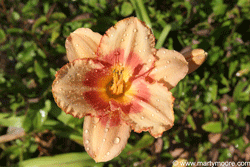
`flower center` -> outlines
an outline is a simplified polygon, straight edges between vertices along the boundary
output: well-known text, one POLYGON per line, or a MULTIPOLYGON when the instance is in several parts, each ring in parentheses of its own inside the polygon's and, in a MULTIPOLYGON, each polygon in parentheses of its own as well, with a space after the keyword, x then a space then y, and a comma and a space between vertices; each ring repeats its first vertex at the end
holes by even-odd
POLYGON ((116 66, 113 71, 113 76, 112 80, 111 85, 109 88, 109 89, 111 93, 111 94, 115 95, 119 95, 123 93, 124 92, 124 88, 123 73, 124 68, 121 66, 116 66))

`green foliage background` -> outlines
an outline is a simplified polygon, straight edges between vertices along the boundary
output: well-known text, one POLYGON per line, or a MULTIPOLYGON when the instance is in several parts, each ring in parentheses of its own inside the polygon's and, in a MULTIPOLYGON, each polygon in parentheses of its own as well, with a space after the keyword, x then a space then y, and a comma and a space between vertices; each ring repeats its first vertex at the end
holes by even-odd
POLYGON ((27 134, 21 138, 0 144, 0 166, 130 166, 156 166, 160 165, 171 166, 172 161, 182 157, 190 161, 250 161, 250 128, 249 124, 250 116, 250 39, 250 0, 238 0, 232 1, 224 0, 192 0, 188 1, 182 0, 88 0, 74 1, 54 0, 28 0, 0 0, 0 123, 0 135, 5 135, 8 127, 14 127, 23 128, 27 134), (87 154, 82 146, 82 127, 83 119, 78 119, 64 113, 57 106, 52 98, 51 87, 55 73, 67 62, 64 45, 66 37, 77 28, 86 27, 102 34, 119 20, 130 16, 136 16, 152 28, 156 39, 156 48, 163 47, 179 51, 192 48, 201 48, 208 52, 208 57, 205 63, 195 72, 185 77, 172 91, 175 98, 175 124, 172 129, 164 133, 161 139, 156 140, 147 133, 139 134, 132 132, 127 145, 123 152, 116 158, 109 162, 96 164, 87 154), (158 147, 163 148, 157 151, 158 147))

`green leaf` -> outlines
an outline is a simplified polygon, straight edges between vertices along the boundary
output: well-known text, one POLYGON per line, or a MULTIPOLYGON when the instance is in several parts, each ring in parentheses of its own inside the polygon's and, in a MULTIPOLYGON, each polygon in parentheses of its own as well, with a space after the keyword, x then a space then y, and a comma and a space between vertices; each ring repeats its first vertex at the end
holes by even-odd
POLYGON ((34 68, 35 72, 38 77, 38 78, 42 79, 47 77, 48 75, 45 71, 41 65, 38 61, 35 61, 34 64, 34 68))
POLYGON ((22 127, 24 128, 26 132, 32 131, 34 129, 33 126, 34 121, 35 123, 34 118, 36 113, 34 112, 33 114, 33 110, 31 113, 29 109, 28 113, 24 119, 22 127))
POLYGON ((240 81, 239 81, 234 90, 233 95, 234 100, 239 101, 249 101, 250 99, 250 86, 248 82, 240 81))
POLYGON ((222 123, 218 121, 219 122, 209 122, 205 124, 202 125, 202 129, 208 132, 215 133, 220 133, 222 130, 222 123))
POLYGON ((82 134, 75 134, 74 132, 68 131, 56 130, 55 133, 56 135, 66 138, 70 138, 68 139, 72 140, 80 145, 84 146, 83 145, 83 139, 82 134))
POLYGON ((212 1, 213 11, 215 15, 221 15, 225 14, 227 7, 227 5, 223 3, 223 0, 214 0, 212 1))
POLYGON ((53 156, 45 157, 34 158, 32 159, 26 160, 20 163, 19 164, 20 167, 63 167, 61 166, 68 167, 88 167, 92 166, 95 167, 99 167, 103 166, 103 163, 95 163, 95 161, 85 152, 83 153, 70 153, 53 156))
POLYGON ((131 162, 134 160, 142 159, 147 160, 145 159, 149 158, 149 154, 144 151, 139 151, 131 152, 129 151, 133 149, 133 146, 132 145, 128 143, 121 153, 117 158, 114 158, 114 161, 119 161, 121 159, 127 159, 129 157, 132 159, 131 162))
POLYGON ((219 89, 218 93, 219 91, 219 94, 224 94, 228 93, 231 89, 229 87, 226 87, 219 89))
POLYGON ((21 52, 18 53, 17 58, 19 61, 19 63, 23 63, 25 64, 30 62, 33 61, 33 57, 36 55, 35 51, 36 47, 34 43, 30 42, 26 42, 24 43, 29 45, 24 47, 26 48, 21 52))
POLYGON ((27 113, 23 124, 23 128, 27 131, 31 131, 35 129, 41 129, 41 128, 44 124, 47 119, 49 111, 51 110, 51 101, 47 99, 45 102, 43 101, 42 100, 37 103, 35 103, 31 104, 29 109, 27 113))
POLYGON ((127 2, 123 2, 122 6, 121 7, 121 15, 124 17, 126 17, 132 14, 133 10, 133 5, 132 7, 131 3, 127 2))
POLYGON ((234 138, 233 142, 235 146, 235 148, 237 148, 239 150, 243 153, 245 151, 245 147, 246 145, 244 141, 243 137, 240 137, 235 139, 234 138))
POLYGON ((7 31, 8 34, 13 34, 18 33, 16 34, 21 34, 25 31, 23 29, 19 28, 8 28, 7 31))
POLYGON ((44 106, 45 104, 44 108, 39 109, 39 113, 38 111, 37 114, 36 119, 38 119, 37 122, 37 128, 39 128, 43 125, 47 118, 48 114, 48 113, 51 109, 51 102, 50 100, 46 100, 44 106))
POLYGON ((5 118, 6 117, 10 116, 10 113, 0 113, 0 120, 5 118))
POLYGON ((237 104, 235 103, 231 103, 230 102, 229 107, 231 111, 229 112, 229 116, 228 116, 232 121, 233 119, 234 123, 239 125, 238 120, 239 122, 239 113, 237 108, 237 104))
POLYGON ((209 86, 208 90, 205 94, 205 100, 204 98, 205 102, 209 103, 213 100, 214 101, 217 99, 218 87, 217 83, 213 83, 215 84, 209 86))
POLYGON ((225 4, 221 4, 219 5, 214 7, 213 10, 216 16, 217 15, 221 15, 225 14, 227 7, 227 5, 225 4))
POLYGON ((220 75, 221 81, 222 84, 228 87, 229 87, 229 82, 225 76, 221 73, 220 75))
POLYGON ((33 34, 34 33, 37 27, 38 27, 42 24, 46 22, 47 18, 45 16, 41 16, 41 17, 37 19, 35 23, 33 24, 32 29, 33 34))
POLYGON ((57 44, 56 49, 58 53, 66 54, 65 53, 66 51, 65 46, 63 46, 59 44, 57 44))
POLYGON ((60 33, 57 31, 53 31, 51 35, 50 43, 53 44, 58 37, 59 37, 60 33))
POLYGON ((206 61, 210 66, 211 64, 211 66, 215 64, 215 62, 217 62, 222 55, 223 57, 224 52, 219 46, 215 46, 213 47, 212 47, 208 54, 210 56, 206 57, 209 59, 206 61))
POLYGON ((67 17, 64 13, 60 12, 57 12, 53 13, 50 17, 50 19, 57 20, 58 21, 66 19, 67 17))
POLYGON ((240 68, 241 70, 236 73, 236 76, 240 77, 241 76, 246 75, 250 73, 250 62, 245 62, 247 63, 242 63, 240 66, 242 67, 240 68))
POLYGON ((196 130, 196 126, 192 116, 190 115, 188 115, 187 118, 188 123, 190 124, 193 130, 196 130))
POLYGON ((37 51, 38 55, 39 55, 43 58, 45 59, 46 57, 46 55, 42 49, 38 48, 37 51))
POLYGON ((12 126, 13 127, 22 128, 22 124, 24 119, 24 116, 20 116, 18 117, 14 116, 12 117, 1 119, 0 120, 0 125, 8 127, 12 126))
POLYGON ((2 43, 6 41, 6 35, 3 29, 0 29, 0 43, 2 43))
POLYGON ((53 78, 55 76, 56 72, 56 70, 52 68, 48 69, 50 70, 50 74, 53 78))
POLYGON ((29 0, 22 9, 22 12, 25 13, 33 10, 35 9, 37 8, 35 8, 39 1, 40 0, 29 0))
POLYGON ((248 5, 249 7, 249 0, 238 0, 237 5, 241 7, 247 6, 248 5))
POLYGON ((13 11, 12 13, 12 17, 14 21, 18 21, 20 18, 20 16, 18 12, 13 11))
POLYGON ((191 3, 187 1, 186 1, 182 4, 184 4, 187 10, 187 18, 189 18, 192 11, 192 3, 191 3))
POLYGON ((221 162, 225 161, 230 158, 232 157, 232 155, 229 149, 227 148, 223 149, 225 148, 221 149, 220 148, 220 152, 219 161, 221 162))
POLYGON ((49 4, 50 6, 49 2, 43 2, 43 12, 44 14, 48 13, 48 12, 50 8, 49 4))
POLYGON ((137 151, 147 147, 153 144, 154 140, 154 136, 153 138, 152 136, 148 134, 144 134, 144 135, 136 144, 130 151, 129 149, 129 154, 131 154, 137 151))
POLYGON ((242 111, 244 119, 245 118, 247 118, 245 117, 250 116, 250 104, 249 104, 245 106, 242 111))
POLYGON ((67 114, 60 109, 57 105, 54 104, 56 103, 52 103, 51 105, 52 109, 53 112, 49 113, 53 116, 58 120, 64 123, 64 124, 68 124, 68 123, 72 117, 72 115, 68 114, 67 114))

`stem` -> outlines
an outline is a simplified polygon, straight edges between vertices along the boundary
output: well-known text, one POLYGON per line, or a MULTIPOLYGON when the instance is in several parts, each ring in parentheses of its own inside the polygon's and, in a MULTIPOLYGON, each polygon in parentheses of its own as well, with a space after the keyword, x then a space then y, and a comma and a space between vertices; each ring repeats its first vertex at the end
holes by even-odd
POLYGON ((146 9, 142 0, 130 0, 130 1, 135 9, 136 13, 136 15, 138 18, 140 20, 144 21, 149 28, 152 28, 152 25, 149 17, 147 13, 146 9))
POLYGON ((132 4, 135 10, 136 14, 136 15, 140 21, 141 20, 143 19, 140 11, 138 6, 136 2, 136 0, 130 0, 130 1, 132 4))
POLYGON ((169 33, 171 29, 171 25, 166 25, 161 33, 156 45, 156 49, 158 49, 162 47, 165 41, 167 36, 169 33))
POLYGON ((8 134, 0 136, 0 143, 3 143, 11 141, 22 137, 25 135, 25 132, 19 132, 21 133, 13 134, 8 134))
POLYGON ((149 28, 152 28, 152 25, 149 17, 147 13, 146 9, 144 5, 143 0, 138 0, 135 2, 137 2, 141 15, 143 19, 143 20, 149 28))

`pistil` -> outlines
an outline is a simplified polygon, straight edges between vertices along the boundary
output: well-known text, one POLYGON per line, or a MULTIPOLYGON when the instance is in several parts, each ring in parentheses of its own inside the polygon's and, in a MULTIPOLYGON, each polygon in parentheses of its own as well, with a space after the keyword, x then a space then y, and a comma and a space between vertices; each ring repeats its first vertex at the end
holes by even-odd
POLYGON ((110 88, 111 93, 115 95, 119 95, 123 93, 124 89, 123 76, 123 72, 124 68, 122 66, 118 66, 114 68, 113 73, 113 77, 112 84, 110 88))

